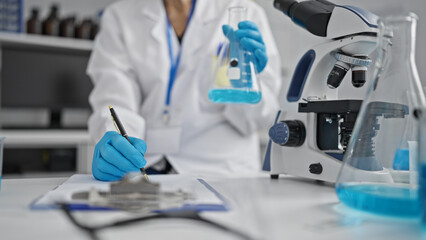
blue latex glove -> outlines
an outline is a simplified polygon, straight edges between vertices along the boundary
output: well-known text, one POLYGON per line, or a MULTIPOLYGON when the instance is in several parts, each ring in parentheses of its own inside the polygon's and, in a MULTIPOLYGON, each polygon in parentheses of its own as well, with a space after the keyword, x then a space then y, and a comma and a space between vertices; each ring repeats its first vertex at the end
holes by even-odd
POLYGON ((137 138, 129 137, 131 144, 129 143, 127 139, 118 133, 113 131, 108 131, 96 145, 95 147, 92 165, 92 173, 95 178, 102 181, 114 181, 122 179, 123 176, 130 172, 140 172, 140 168, 144 167, 146 163, 144 156, 147 147, 145 142, 142 140, 137 138))
POLYGON ((238 24, 238 29, 234 31, 234 34, 231 34, 231 31, 233 31, 232 27, 228 25, 223 25, 222 28, 224 35, 228 37, 231 42, 233 41, 233 38, 236 38, 239 42, 243 49, 252 53, 255 59, 254 63, 256 67, 258 73, 262 72, 266 66, 268 59, 266 52, 266 48, 261 34, 257 26, 254 22, 250 21, 243 21, 238 24))

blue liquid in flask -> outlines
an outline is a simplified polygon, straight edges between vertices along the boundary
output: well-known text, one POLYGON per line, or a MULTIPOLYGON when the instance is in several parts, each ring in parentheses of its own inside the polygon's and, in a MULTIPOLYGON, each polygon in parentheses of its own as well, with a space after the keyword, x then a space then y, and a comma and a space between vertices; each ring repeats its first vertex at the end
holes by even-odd
POLYGON ((407 149, 397 149, 395 155, 393 165, 393 169, 398 170, 409 170, 409 150, 407 149))
POLYGON ((254 104, 259 102, 261 99, 261 92, 233 89, 212 89, 214 90, 210 90, 208 94, 209 98, 212 102, 219 103, 250 103, 254 104))
POLYGON ((415 217, 419 216, 419 209, 418 193, 417 189, 406 187, 395 186, 382 184, 339 184, 336 188, 337 194, 341 202, 353 208, 373 213, 396 217, 415 217))
POLYGON ((424 230, 426 231, 426 163, 423 163, 419 164, 420 169, 419 170, 419 183, 418 181, 419 187, 419 196, 421 208, 421 221, 423 229, 424 230))

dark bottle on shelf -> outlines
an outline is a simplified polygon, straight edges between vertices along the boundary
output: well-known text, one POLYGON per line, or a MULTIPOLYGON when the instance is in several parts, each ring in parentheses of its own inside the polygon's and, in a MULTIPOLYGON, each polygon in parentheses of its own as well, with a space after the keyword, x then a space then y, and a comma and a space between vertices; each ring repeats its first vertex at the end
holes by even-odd
POLYGON ((42 33, 45 35, 55 36, 59 36, 59 21, 60 23, 58 16, 58 6, 56 5, 52 5, 48 17, 43 21, 42 26, 42 33))
POLYGON ((83 39, 91 39, 91 38, 92 20, 87 18, 88 19, 84 19, 76 28, 76 38, 83 39))
POLYGON ((63 19, 60 23, 60 36, 64 37, 73 38, 74 38, 75 34, 75 16, 74 16, 63 19))
POLYGON ((91 29, 90 38, 90 39, 94 40, 96 36, 99 31, 99 24, 95 22, 92 25, 91 29))
POLYGON ((33 8, 31 11, 31 15, 29 19, 27 21, 27 33, 34 34, 41 34, 42 32, 41 26, 41 22, 38 18, 39 11, 37 8, 33 8))

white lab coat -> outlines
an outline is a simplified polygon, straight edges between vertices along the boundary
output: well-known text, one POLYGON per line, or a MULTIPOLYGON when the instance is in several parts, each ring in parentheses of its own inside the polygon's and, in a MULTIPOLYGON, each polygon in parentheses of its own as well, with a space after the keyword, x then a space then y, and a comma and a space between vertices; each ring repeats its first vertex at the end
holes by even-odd
POLYGON ((180 173, 216 174, 221 173, 251 172, 260 170, 260 155, 257 131, 272 122, 279 106, 277 98, 281 83, 279 55, 264 12, 257 4, 248 0, 197 0, 194 14, 185 32, 181 46, 174 34, 173 39, 174 57, 180 47, 182 48, 181 60, 171 97, 170 121, 167 125, 162 119, 169 79, 170 62, 166 31, 166 13, 162 0, 128 0, 115 3, 106 9, 102 18, 101 30, 97 37, 87 71, 95 85, 89 100, 94 112, 89 121, 89 133, 96 143, 106 131, 115 130, 108 109, 108 104, 114 107, 129 135, 144 139, 148 147, 146 154, 148 166, 156 162, 166 155, 174 168, 180 173), (262 101, 256 105, 221 105, 210 102, 207 98, 213 57, 216 55, 219 43, 223 40, 222 25, 228 22, 228 6, 244 6, 248 8, 248 20, 254 21, 259 27, 265 41, 269 60, 266 68, 260 75, 262 91, 262 101))

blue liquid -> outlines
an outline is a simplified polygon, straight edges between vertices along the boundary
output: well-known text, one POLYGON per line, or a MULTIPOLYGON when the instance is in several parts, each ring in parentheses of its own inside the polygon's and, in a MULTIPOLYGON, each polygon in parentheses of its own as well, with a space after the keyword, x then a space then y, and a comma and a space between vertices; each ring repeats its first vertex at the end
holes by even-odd
POLYGON ((253 91, 242 90, 232 89, 213 89, 215 90, 210 90, 208 94, 209 98, 212 102, 219 103, 249 103, 253 104, 258 103, 261 99, 261 92, 253 91))
POLYGON ((426 230, 426 163, 423 163, 419 164, 419 196, 421 207, 421 220, 423 228, 426 230))
POLYGON ((397 217, 419 217, 419 207, 418 194, 417 190, 405 187, 376 184, 341 184, 336 186, 336 192, 341 202, 353 208, 378 214, 397 217))
POLYGON ((398 170, 409 170, 409 150, 407 149, 397 149, 395 155, 393 165, 393 169, 398 170))

